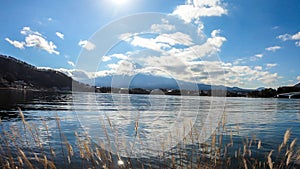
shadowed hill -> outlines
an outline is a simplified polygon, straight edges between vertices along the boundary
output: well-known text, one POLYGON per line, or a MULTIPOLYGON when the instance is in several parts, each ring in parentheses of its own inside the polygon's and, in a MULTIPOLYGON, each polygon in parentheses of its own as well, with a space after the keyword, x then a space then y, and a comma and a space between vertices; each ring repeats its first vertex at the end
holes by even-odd
POLYGON ((60 72, 53 70, 46 70, 38 69, 35 67, 26 63, 9 56, 0 55, 0 87, 3 88, 31 89, 47 90, 58 91, 72 91, 72 82, 77 86, 83 86, 81 87, 87 86, 75 81, 70 77, 60 72))

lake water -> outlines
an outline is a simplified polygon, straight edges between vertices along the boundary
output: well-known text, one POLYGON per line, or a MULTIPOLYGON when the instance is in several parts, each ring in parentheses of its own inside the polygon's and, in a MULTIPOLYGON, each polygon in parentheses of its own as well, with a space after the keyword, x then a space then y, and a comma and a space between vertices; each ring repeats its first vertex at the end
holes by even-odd
MULTIPOLYGON (((22 132, 23 124, 16 107, 20 107, 24 114, 26 121, 34 126, 44 147, 51 146, 56 152, 56 158, 61 158, 65 152, 61 151, 61 140, 67 140, 72 145, 74 152, 78 152, 77 140, 74 134, 75 130, 83 140, 86 133, 94 143, 103 143, 105 149, 123 157, 138 158, 154 158, 162 151, 161 142, 166 141, 165 152, 172 152, 172 149, 183 142, 187 145, 194 146, 200 143, 211 142, 210 132, 204 130, 208 130, 207 126, 213 129, 224 114, 226 123, 222 131, 217 132, 217 135, 223 134, 223 144, 229 144, 232 136, 234 144, 232 151, 228 153, 230 157, 237 153, 234 148, 238 148, 246 138, 254 138, 255 143, 261 140, 261 148, 256 156, 262 158, 272 150, 277 150, 283 140, 283 136, 287 129, 291 129, 290 141, 295 138, 300 138, 300 100, 294 99, 259 98, 234 98, 212 97, 178 96, 146 95, 106 94, 84 93, 62 94, 2 90, 0 94, 0 114, 2 122, 0 129, 1 134, 17 129, 20 134, 24 137, 22 132), (182 141, 190 130, 190 126, 194 126, 192 133, 204 133, 197 143, 190 141, 182 141), (57 116, 60 120, 60 128, 57 127, 57 116), (47 124, 48 130, 44 129, 47 124)), ((38 147, 34 144, 27 144, 20 142, 21 148, 30 151, 38 147)), ((79 157, 73 157, 72 163, 76 164, 81 162, 79 157)), ((9 143, 13 150, 14 145, 9 143)), ((3 147, 8 146, 1 143, 3 147)))

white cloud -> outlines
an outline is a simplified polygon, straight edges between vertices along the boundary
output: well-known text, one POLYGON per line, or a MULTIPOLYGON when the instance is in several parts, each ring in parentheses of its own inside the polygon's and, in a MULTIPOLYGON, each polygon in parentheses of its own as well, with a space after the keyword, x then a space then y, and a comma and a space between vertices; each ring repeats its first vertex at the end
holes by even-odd
POLYGON ((80 46, 85 49, 89 51, 92 50, 97 46, 91 42, 87 40, 80 40, 78 44, 80 46))
POLYGON ((11 44, 18 48, 22 49, 26 47, 34 47, 39 48, 46 51, 51 54, 53 53, 57 55, 59 55, 59 51, 55 50, 57 49, 57 46, 51 41, 47 41, 45 36, 44 36, 40 33, 36 31, 32 31, 30 27, 23 27, 23 29, 19 32, 23 35, 25 35, 25 41, 23 42, 15 41, 11 40, 8 38, 4 39, 7 41, 11 44))
POLYGON ((274 84, 282 77, 279 77, 277 73, 261 72, 257 72, 259 73, 259 77, 256 79, 266 85, 271 87, 276 85, 274 84))
MULTIPOLYGON (((115 64, 110 64, 106 65, 112 70, 109 70, 110 75, 111 74, 118 75, 133 75, 135 71, 135 67, 134 63, 131 62, 127 60, 121 60, 119 61, 115 64)), ((107 71, 106 73, 108 73, 107 71)))
POLYGON ((256 54, 255 56, 259 58, 262 58, 263 56, 263 54, 256 54))
POLYGON ((110 56, 113 57, 114 57, 118 59, 125 60, 129 59, 129 57, 125 54, 114 54, 110 56))
POLYGON ((245 58, 239 58, 235 60, 234 60, 233 64, 236 65, 238 65, 242 63, 243 65, 245 63, 247 59, 245 58))
POLYGON ((132 44, 131 45, 145 48, 154 50, 155 51, 159 51, 161 52, 165 50, 166 49, 170 48, 176 44, 189 46, 193 44, 192 39, 190 36, 181 32, 175 32, 177 33, 167 34, 161 34, 154 38, 146 38, 138 36, 133 36, 133 38, 128 41, 132 44))
POLYGON ((175 26, 174 25, 166 24, 154 24, 151 26, 151 30, 155 32, 170 31, 175 30, 175 26))
POLYGON ((28 34, 26 33, 31 31, 30 28, 30 27, 23 27, 23 28, 20 32, 21 34, 26 35, 28 34))
POLYGON ((59 32, 54 33, 61 39, 64 39, 64 34, 63 34, 59 32))
POLYGON ((93 85, 95 84, 92 84, 93 80, 92 79, 99 76, 97 76, 97 73, 93 72, 87 72, 83 70, 76 69, 72 69, 60 68, 55 69, 48 67, 37 67, 38 69, 45 70, 53 70, 58 71, 65 74, 66 75, 73 78, 75 80, 87 83, 93 85))
POLYGON ((50 22, 53 21, 53 18, 49 17, 47 20, 50 22))
POLYGON ((150 49, 157 51, 162 51, 162 48, 168 48, 169 46, 169 45, 161 43, 157 43, 157 41, 156 40, 152 38, 153 39, 144 38, 137 36, 136 36, 132 39, 131 43, 131 45, 136 46, 137 46, 150 49))
POLYGON ((131 53, 129 52, 125 53, 127 54, 118 53, 106 56, 104 56, 102 57, 102 61, 105 62, 109 61, 113 58, 115 58, 121 60, 130 60, 129 56, 127 56, 131 53))
POLYGON ((292 34, 292 39, 295 40, 300 40, 300 30, 299 32, 293 35, 292 34))
POLYGON ((277 36, 277 38, 282 40, 283 41, 291 40, 296 41, 295 44, 296 46, 300 46, 300 31, 298 32, 293 35, 289 34, 285 34, 277 36))
POLYGON ((57 47, 56 46, 52 41, 49 42, 41 36, 34 34, 29 34, 25 39, 26 47, 36 47, 44 50, 51 54, 53 53, 57 55, 59 55, 59 52, 57 51, 56 50, 57 47))
POLYGON ((70 66, 75 67, 75 66, 74 62, 70 61, 67 62, 70 66))
POLYGON ((102 59, 103 62, 106 62, 112 59, 111 58, 110 56, 103 56, 102 59))
MULTIPOLYGON (((137 68, 133 62, 126 60, 121 60, 116 63, 110 64, 107 66, 111 69, 106 70, 102 70, 97 72, 90 72, 82 71, 71 69, 56 69, 56 70, 63 72, 69 76, 76 77, 78 81, 80 79, 87 80, 87 78, 93 78, 101 76, 116 75, 133 75, 137 73, 150 73, 157 76, 166 76, 185 81, 197 83, 211 84, 216 85, 239 86, 243 85, 250 86, 254 84, 264 84, 270 87, 276 86, 275 84, 277 80, 281 78, 277 73, 272 73, 263 70, 261 66, 240 66, 234 65, 230 63, 226 63, 221 61, 196 61, 188 62, 183 58, 164 56, 157 57, 151 56, 142 59, 145 63, 143 68, 137 68)), ((300 75, 298 78, 300 79, 300 75)))
POLYGON ((23 29, 19 32, 23 35, 29 35, 34 34, 40 36, 44 36, 42 34, 36 31, 32 31, 30 27, 23 27, 23 29))
POLYGON ((299 82, 300 80, 300 76, 297 76, 296 80, 297 79, 299 82))
POLYGON ((20 49, 24 49, 24 42, 14 41, 16 40, 10 40, 9 38, 5 38, 5 40, 15 47, 20 49))
POLYGON ((127 42, 133 39, 132 38, 132 37, 138 34, 134 33, 136 34, 130 33, 124 33, 125 34, 121 34, 119 37, 119 39, 127 42))
POLYGON ((260 71, 262 70, 262 66, 255 66, 254 69, 260 71))
POLYGON ((71 69, 59 68, 57 69, 53 69, 55 70, 65 74, 70 77, 71 77, 75 80, 85 83, 89 84, 94 85, 92 80, 95 76, 95 73, 89 72, 83 71, 85 70, 71 69))
POLYGON ((200 59, 203 57, 208 56, 215 54, 220 51, 220 49, 223 44, 226 40, 226 38, 218 35, 218 33, 221 31, 217 30, 213 30, 211 34, 211 37, 207 39, 207 41, 202 44, 192 45, 191 45, 186 48, 180 49, 182 48, 176 49, 177 48, 172 48, 169 50, 164 52, 165 55, 169 55, 171 57, 176 57, 181 58, 187 61, 191 61, 195 60, 200 59))
POLYGON ((289 34, 285 34, 277 36, 277 38, 282 40, 283 41, 291 40, 291 35, 289 34))
MULTIPOLYGON (((275 86, 274 84, 280 76, 276 73, 272 73, 263 70, 262 66, 240 66, 218 61, 199 61, 204 57, 219 52, 221 47, 227 38, 219 36, 220 30, 215 30, 211 32, 211 37, 204 43, 200 45, 191 45, 185 48, 172 48, 165 50, 161 50, 157 56, 153 56, 149 55, 141 58, 131 59, 138 62, 142 67, 133 71, 148 73, 158 76, 165 76, 165 72, 175 79, 186 81, 200 83, 225 85, 225 83, 231 86, 235 86, 248 84, 261 83, 271 86, 275 86), (154 67, 161 71, 155 71, 150 67, 154 67)), ((118 64, 111 64, 108 66, 112 69, 102 73, 115 73, 111 70, 118 68, 118 64)), ((151 39, 154 44, 153 39, 151 39)))
POLYGON ((226 38, 224 37, 218 36, 220 32, 220 30, 213 30, 211 34, 211 38, 208 39, 209 42, 213 45, 219 48, 221 47, 226 40, 226 38))
POLYGON ((226 38, 218 35, 219 31, 220 30, 216 30, 212 31, 210 39, 209 37, 206 42, 200 45, 197 45, 191 46, 182 50, 171 50, 170 52, 170 56, 178 56, 179 58, 183 58, 188 61, 192 61, 195 60, 203 58, 201 57, 209 56, 215 54, 219 52, 221 47, 226 40, 226 38))
POLYGON ((171 31, 175 30, 175 25, 173 25, 169 24, 169 23, 166 19, 162 19, 162 24, 154 24, 151 26, 151 30, 155 32, 171 31))
POLYGON ((275 63, 269 63, 265 65, 268 67, 266 68, 270 68, 275 67, 278 65, 275 63))
POLYGON ((279 46, 272 46, 264 49, 267 51, 271 51, 274 52, 282 48, 279 46))
POLYGON ((222 4, 220 0, 201 0, 203 1, 196 0, 190 1, 192 0, 188 0, 185 5, 181 5, 177 6, 175 10, 173 11, 172 15, 176 15, 187 23, 191 23, 193 21, 198 21, 200 17, 220 16, 227 14, 227 9, 224 8, 224 4, 222 4))

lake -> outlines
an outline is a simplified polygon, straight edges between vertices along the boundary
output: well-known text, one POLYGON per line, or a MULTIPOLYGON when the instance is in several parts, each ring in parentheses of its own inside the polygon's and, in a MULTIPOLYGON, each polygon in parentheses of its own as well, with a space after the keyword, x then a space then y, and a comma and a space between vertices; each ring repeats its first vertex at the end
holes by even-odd
MULTIPOLYGON (((73 147, 74 154, 81 151, 78 145, 79 140, 89 140, 106 151, 111 153, 114 158, 131 158, 142 163, 149 163, 153 166, 170 165, 174 162, 179 165, 189 165, 188 161, 196 164, 198 159, 193 157, 199 155, 205 159, 211 157, 214 146, 208 146, 208 150, 203 149, 203 144, 210 143, 216 138, 221 139, 215 144, 227 149, 219 152, 218 159, 237 156, 240 147, 243 155, 243 145, 246 142, 252 150, 248 155, 263 160, 272 149, 274 158, 281 153, 275 152, 283 141, 283 137, 287 129, 291 129, 289 143, 296 138, 300 139, 300 99, 252 98, 238 98, 182 96, 147 95, 107 94, 95 93, 71 93, 62 94, 27 91, 1 90, 0 96, 1 108, 0 112, 1 120, 0 132, 2 138, 12 131, 17 131, 18 135, 16 143, 7 143, 1 142, 1 146, 4 147, 1 151, 2 156, 7 151, 16 150, 15 144, 19 145, 28 154, 33 151, 39 155, 51 147, 55 152, 54 162, 61 167, 83 165, 79 168, 85 168, 79 155, 70 157, 71 165, 63 159, 68 156, 67 150, 63 147, 62 142, 66 142, 73 147), (27 128, 24 132, 24 126, 17 107, 21 109, 27 122, 35 128, 31 131, 27 128), (39 146, 35 139, 25 135, 27 130, 27 134, 32 132, 38 135, 39 146), (185 150, 185 162, 175 161, 183 157, 179 150, 185 150), (233 144, 227 147, 221 145, 228 145, 233 142, 233 144), (79 136, 74 136, 76 131, 79 136), (261 147, 257 148, 260 141, 261 147), (217 130, 213 130, 218 126, 217 130)), ((51 158, 51 153, 45 153, 47 157, 51 158)), ((138 164, 133 160, 132 163, 138 164)))

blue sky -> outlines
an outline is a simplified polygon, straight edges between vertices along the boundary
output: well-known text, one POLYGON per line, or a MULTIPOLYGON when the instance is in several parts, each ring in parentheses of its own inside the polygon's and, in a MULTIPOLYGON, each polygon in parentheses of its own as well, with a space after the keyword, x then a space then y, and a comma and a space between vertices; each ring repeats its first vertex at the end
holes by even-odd
POLYGON ((175 28, 185 24, 193 27, 206 37, 205 41, 197 41, 196 35, 188 34, 192 37, 185 36, 191 29, 180 33, 175 29, 165 35, 170 38, 175 37, 185 37, 191 41, 175 45, 159 36, 163 32, 157 32, 155 36, 150 36, 131 34, 129 39, 122 41, 109 52, 98 61, 101 68, 94 75, 90 75, 90 71, 85 73, 89 76, 96 76, 113 75, 122 72, 132 73, 137 64, 134 60, 138 60, 137 56, 143 57, 143 62, 139 62, 143 69, 139 68, 139 72, 147 72, 149 65, 155 66, 161 70, 152 73, 160 76, 164 72, 177 79, 190 81, 191 77, 185 74, 192 74, 197 83, 223 84, 248 88, 256 88, 262 86, 273 87, 296 84, 300 81, 300 1, 296 0, 253 0, 249 1, 231 0, 226 1, 216 0, 99 0, 31 1, 13 1, 2 0, 0 8, 0 54, 9 55, 39 67, 53 68, 64 72, 72 77, 76 71, 76 63, 81 51, 100 47, 95 41, 94 45, 90 40, 95 33, 116 20, 139 13, 150 12, 158 12, 177 18, 181 23, 170 22, 164 19, 159 23, 151 24, 161 28, 165 26, 172 29, 172 24, 177 24, 175 28), (202 50, 220 59, 213 61, 200 55, 202 50), (199 50, 199 57, 188 56, 189 47, 199 50), (218 75, 216 69, 221 67, 223 71, 222 76, 218 75), (169 45, 166 50, 161 41, 169 45), (175 49, 183 53, 172 53, 175 49), (147 49, 153 52, 143 53, 147 49), (208 72, 211 76, 206 76, 204 72, 208 72))

